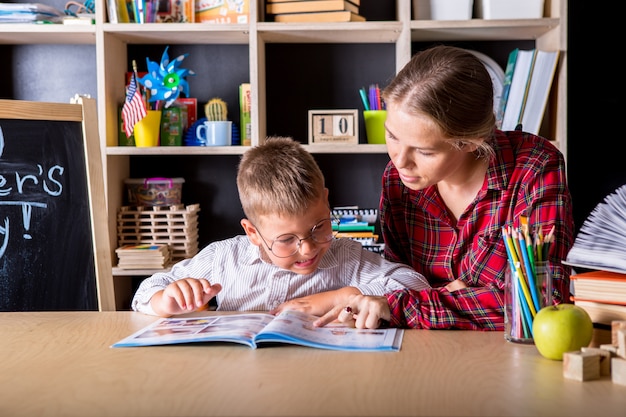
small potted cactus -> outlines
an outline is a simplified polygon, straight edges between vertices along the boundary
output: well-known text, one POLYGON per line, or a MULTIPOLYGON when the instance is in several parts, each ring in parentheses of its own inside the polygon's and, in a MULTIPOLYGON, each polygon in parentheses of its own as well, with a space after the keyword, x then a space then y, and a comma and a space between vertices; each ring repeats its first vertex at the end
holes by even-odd
POLYGON ((207 121, 197 126, 196 131, 196 137, 206 146, 230 146, 232 137, 232 121, 228 121, 227 116, 228 116, 227 103, 217 96, 208 101, 204 107, 207 121))
POLYGON ((221 98, 217 97, 208 101, 205 106, 205 114, 208 121, 227 121, 228 110, 227 109, 227 104, 221 98))

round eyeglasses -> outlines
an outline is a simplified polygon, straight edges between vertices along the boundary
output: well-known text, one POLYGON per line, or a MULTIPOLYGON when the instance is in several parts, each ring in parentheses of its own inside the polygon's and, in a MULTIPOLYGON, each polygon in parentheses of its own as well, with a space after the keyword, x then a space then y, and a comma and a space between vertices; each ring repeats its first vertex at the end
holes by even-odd
POLYGON ((277 257, 282 258, 286 258, 292 256, 297 253, 300 249, 302 242, 310 238, 315 244, 327 244, 333 240, 337 233, 332 226, 338 224, 337 219, 324 219, 316 224, 310 231, 309 235, 303 239, 294 234, 284 234, 280 235, 268 244, 266 240, 262 235, 257 227, 255 227, 267 248, 277 257))

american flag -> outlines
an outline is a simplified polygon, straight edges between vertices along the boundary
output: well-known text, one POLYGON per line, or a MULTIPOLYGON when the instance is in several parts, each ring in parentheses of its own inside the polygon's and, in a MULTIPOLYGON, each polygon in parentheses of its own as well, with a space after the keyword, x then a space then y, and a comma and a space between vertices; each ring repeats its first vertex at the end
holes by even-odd
POLYGON ((124 124, 124 129, 127 137, 130 137, 133 133, 135 124, 144 118, 147 114, 145 105, 137 85, 135 74, 133 74, 129 85, 125 102, 122 109, 122 117, 124 124))

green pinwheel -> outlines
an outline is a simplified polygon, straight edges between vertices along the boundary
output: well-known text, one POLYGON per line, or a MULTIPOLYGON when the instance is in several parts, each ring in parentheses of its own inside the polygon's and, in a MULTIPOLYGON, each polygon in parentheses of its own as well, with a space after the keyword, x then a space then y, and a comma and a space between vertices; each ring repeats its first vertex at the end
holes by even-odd
POLYGON ((188 97, 189 95, 189 85, 184 77, 196 74, 191 70, 180 68, 181 63, 188 54, 181 55, 170 62, 167 51, 169 47, 166 47, 161 59, 160 64, 146 59, 148 71, 146 75, 139 80, 140 84, 144 86, 149 92, 149 102, 156 102, 165 101, 164 108, 169 107, 179 96, 181 92, 188 97))

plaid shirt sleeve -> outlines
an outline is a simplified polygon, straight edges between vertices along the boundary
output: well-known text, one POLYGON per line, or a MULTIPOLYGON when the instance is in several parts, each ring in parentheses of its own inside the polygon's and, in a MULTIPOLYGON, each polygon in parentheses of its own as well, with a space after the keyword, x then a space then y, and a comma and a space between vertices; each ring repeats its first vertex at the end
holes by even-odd
POLYGON ((386 246, 385 255, 388 259, 410 265, 428 279, 433 289, 419 291, 399 290, 387 295, 392 317, 389 325, 400 327, 442 329, 503 330, 504 324, 503 297, 504 273, 508 260, 502 237, 502 226, 519 227, 519 215, 528 214, 530 224, 545 233, 555 226, 555 242, 550 246, 549 259, 552 263, 554 303, 569 302, 569 268, 561 264, 573 242, 574 227, 570 196, 565 177, 564 159, 558 150, 545 139, 519 131, 509 132, 498 132, 496 142, 496 157, 490 162, 485 183, 476 198, 456 222, 449 214, 435 187, 414 191, 404 187, 393 164, 389 164, 383 177, 383 190, 380 207, 382 233, 386 246), (456 279, 460 280, 468 287, 450 292, 443 287, 456 279))
POLYGON ((406 328, 484 330, 503 330, 503 293, 496 288, 480 287, 463 289, 450 292, 441 287, 429 290, 417 291, 407 289, 395 291, 387 295, 387 298, 391 313, 390 326, 406 328))

